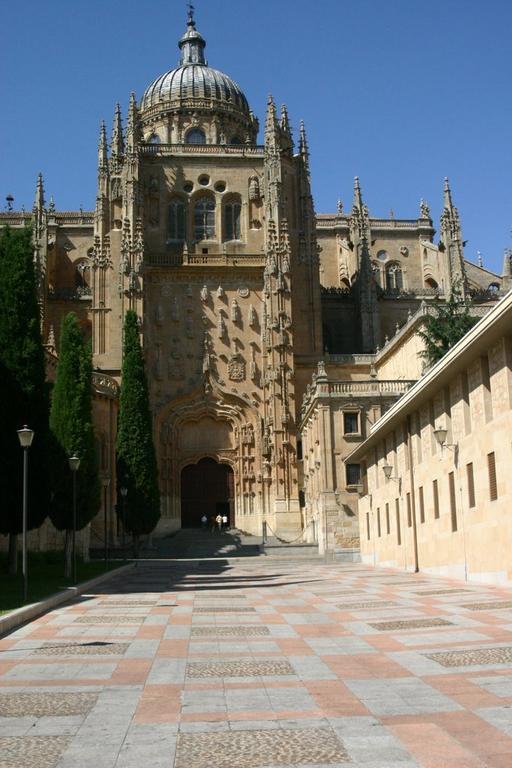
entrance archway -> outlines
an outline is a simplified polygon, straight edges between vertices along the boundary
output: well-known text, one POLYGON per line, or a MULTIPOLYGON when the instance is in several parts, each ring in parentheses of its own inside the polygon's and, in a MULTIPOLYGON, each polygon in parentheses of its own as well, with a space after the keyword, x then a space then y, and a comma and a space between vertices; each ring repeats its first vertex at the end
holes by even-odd
POLYGON ((233 507, 234 489, 233 471, 229 465, 221 464, 210 458, 203 458, 196 464, 186 466, 181 472, 181 528, 200 527, 203 514, 209 520, 219 514, 228 516, 229 526, 234 524, 234 511, 233 507))

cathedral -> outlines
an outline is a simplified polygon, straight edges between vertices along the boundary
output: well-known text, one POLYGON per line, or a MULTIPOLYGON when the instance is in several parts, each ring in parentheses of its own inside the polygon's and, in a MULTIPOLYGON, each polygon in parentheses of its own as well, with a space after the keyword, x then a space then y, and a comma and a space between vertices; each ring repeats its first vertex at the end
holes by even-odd
MULTIPOLYGON (((482 314, 512 282, 509 257, 500 276, 466 260, 461 226, 448 181, 444 181, 444 205, 437 236, 427 203, 420 201, 417 219, 373 218, 369 213, 359 179, 355 178, 353 204, 346 212, 339 203, 334 213, 316 214, 312 196, 307 136, 303 123, 294 137, 286 107, 278 108, 269 96, 262 130, 241 88, 229 76, 207 65, 204 40, 190 11, 184 35, 178 40, 179 63, 149 84, 139 101, 132 93, 126 116, 117 105, 111 132, 101 125, 98 152, 98 187, 94 211, 60 211, 45 196, 43 178, 39 176, 33 213, 11 211, 1 214, 0 223, 21 226, 32 223, 48 374, 52 378, 58 356, 60 324, 64 315, 73 310, 92 341, 95 431, 103 489, 102 507, 89 532, 91 541, 101 532, 105 515, 112 544, 119 534, 116 517, 115 439, 122 356, 123 317, 130 308, 138 314, 148 377, 161 498, 161 519, 154 535, 162 537, 182 527, 197 527, 203 515, 225 514, 233 526, 257 537, 264 523, 281 539, 318 542, 321 552, 335 554, 355 552, 359 543, 357 508, 365 467, 343 461, 367 435, 372 424, 422 375, 418 329, 434 301, 443 300, 455 282, 475 299, 475 311, 482 314)), ((55 533, 48 529, 38 534, 49 547, 55 533)))

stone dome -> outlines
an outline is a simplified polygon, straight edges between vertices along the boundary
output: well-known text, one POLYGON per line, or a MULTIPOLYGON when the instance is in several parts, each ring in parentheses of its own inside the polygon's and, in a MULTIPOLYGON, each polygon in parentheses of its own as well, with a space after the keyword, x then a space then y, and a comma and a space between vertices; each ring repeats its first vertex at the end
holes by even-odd
POLYGON ((239 86, 227 75, 208 66, 204 56, 205 40, 196 29, 193 17, 190 12, 185 34, 180 38, 181 60, 179 66, 165 73, 154 80, 145 91, 140 104, 142 118, 179 109, 189 109, 222 111, 235 114, 247 121, 251 118, 250 109, 246 98, 239 86))

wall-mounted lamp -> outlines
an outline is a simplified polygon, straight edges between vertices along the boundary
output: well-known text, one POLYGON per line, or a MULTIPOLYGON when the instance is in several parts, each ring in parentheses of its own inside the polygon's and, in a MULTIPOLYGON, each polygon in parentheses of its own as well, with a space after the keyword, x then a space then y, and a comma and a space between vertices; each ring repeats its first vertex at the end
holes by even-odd
POLYGON ((449 444, 446 442, 448 433, 447 429, 438 427, 433 432, 435 438, 438 444, 441 448, 441 454, 445 448, 449 449, 456 453, 457 447, 457 443, 449 444))
POLYGON ((384 464, 382 468, 384 474, 387 481, 392 480, 398 483, 399 487, 399 495, 401 492, 401 478, 396 476, 396 477, 392 475, 393 469, 392 465, 388 464, 384 464))

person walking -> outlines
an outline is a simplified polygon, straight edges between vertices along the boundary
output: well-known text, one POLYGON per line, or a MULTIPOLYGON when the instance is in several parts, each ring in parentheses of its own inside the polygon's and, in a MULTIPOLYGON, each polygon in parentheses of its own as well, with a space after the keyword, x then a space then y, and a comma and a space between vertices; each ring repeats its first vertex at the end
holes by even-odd
POLYGON ((221 532, 222 530, 222 517, 219 512, 216 517, 215 520, 217 527, 218 531, 221 532))
POLYGON ((222 517, 222 528, 226 530, 227 530, 228 526, 228 519, 227 515, 224 514, 222 517))
POLYGON ((208 520, 205 514, 203 514, 201 518, 201 525, 202 529, 206 529, 208 520))

